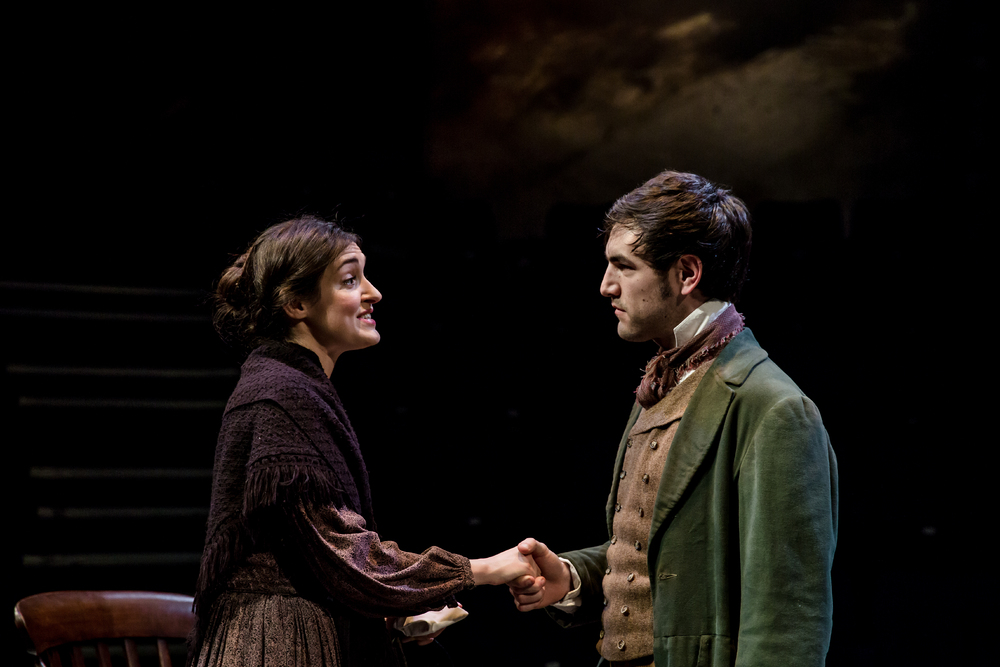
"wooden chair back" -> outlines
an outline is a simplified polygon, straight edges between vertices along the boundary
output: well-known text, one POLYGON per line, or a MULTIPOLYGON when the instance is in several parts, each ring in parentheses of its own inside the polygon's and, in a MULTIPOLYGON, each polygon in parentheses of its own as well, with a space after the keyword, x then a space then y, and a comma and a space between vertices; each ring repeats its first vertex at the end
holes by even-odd
POLYGON ((85 667, 85 655, 96 654, 96 664, 102 667, 112 667, 112 655, 122 643, 127 667, 140 667, 138 639, 152 640, 160 667, 172 667, 167 639, 185 639, 195 623, 192 607, 193 597, 174 594, 133 591, 60 591, 37 594, 20 600, 15 607, 15 623, 26 639, 29 652, 37 656, 37 664, 46 667, 85 667))

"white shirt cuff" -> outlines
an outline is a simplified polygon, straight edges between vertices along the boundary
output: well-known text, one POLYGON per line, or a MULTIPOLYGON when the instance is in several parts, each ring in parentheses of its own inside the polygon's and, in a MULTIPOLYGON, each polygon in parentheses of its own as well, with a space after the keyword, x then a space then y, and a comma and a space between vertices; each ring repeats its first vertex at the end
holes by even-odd
POLYGON ((560 560, 568 565, 571 576, 571 583, 572 589, 560 601, 553 603, 552 606, 565 612, 572 613, 582 606, 582 601, 580 597, 582 585, 580 577, 575 567, 569 560, 560 557, 560 560))

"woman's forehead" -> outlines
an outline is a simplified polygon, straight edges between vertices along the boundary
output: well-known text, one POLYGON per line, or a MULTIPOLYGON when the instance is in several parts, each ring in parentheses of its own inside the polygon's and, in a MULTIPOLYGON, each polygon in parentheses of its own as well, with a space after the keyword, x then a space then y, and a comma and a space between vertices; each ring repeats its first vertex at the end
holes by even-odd
POLYGON ((356 243, 351 243, 334 261, 331 265, 335 271, 351 263, 363 265, 365 261, 365 256, 356 243))

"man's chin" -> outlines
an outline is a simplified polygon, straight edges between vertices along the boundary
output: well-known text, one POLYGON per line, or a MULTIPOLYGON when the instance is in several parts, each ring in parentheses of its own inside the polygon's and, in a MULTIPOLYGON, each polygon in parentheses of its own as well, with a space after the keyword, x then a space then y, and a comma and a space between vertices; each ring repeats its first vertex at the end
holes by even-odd
POLYGON ((651 339, 650 337, 639 332, 636 332, 628 329, 619 324, 618 331, 619 337, 628 342, 645 342, 651 339))

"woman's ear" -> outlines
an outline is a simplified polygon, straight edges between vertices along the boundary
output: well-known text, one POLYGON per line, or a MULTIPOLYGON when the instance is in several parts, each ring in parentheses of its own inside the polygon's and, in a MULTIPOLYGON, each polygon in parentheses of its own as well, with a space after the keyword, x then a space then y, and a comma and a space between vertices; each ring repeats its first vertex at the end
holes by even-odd
POLYGON ((292 320, 293 324, 303 320, 306 318, 308 313, 306 307, 300 299, 292 299, 283 306, 284 313, 292 320))

